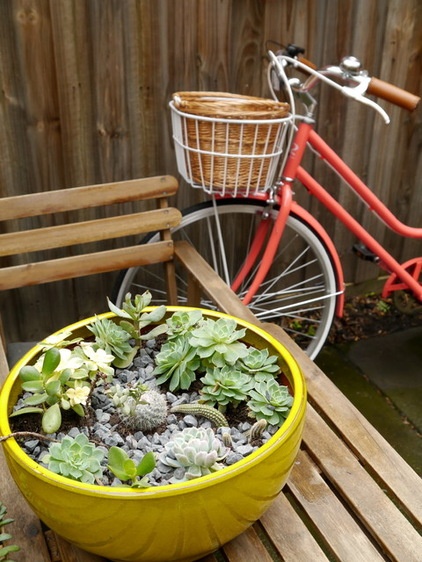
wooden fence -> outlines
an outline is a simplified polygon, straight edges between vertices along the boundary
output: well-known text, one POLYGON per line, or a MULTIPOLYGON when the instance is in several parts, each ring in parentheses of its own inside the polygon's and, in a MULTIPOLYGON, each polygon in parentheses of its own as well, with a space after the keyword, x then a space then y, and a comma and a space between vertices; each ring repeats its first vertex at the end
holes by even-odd
MULTIPOLYGON (((307 56, 319 65, 337 63, 347 53, 361 58, 370 73, 420 95, 421 91, 422 5, 419 0, 0 0, 0 196, 168 173, 177 173, 170 131, 168 102, 173 92, 181 90, 222 90, 254 95, 267 95, 264 67, 267 40, 304 45, 307 56)), ((389 128, 372 111, 323 88, 320 95, 319 126, 325 136, 401 220, 420 226, 422 160, 420 110, 411 114, 382 102, 392 118, 389 128)), ((109 294, 112 277, 89 279, 53 288, 49 286, 3 295, 2 307, 12 339, 41 336, 88 313, 104 309, 104 294, 109 294)), ((331 172, 320 170, 320 176, 339 200, 388 245, 402 262, 420 251, 421 243, 396 239, 370 217, 364 219, 362 206, 344 187, 340 189, 331 172)), ((306 194, 298 193, 301 200, 325 224, 343 258, 347 282, 358 282, 378 274, 377 268, 357 261, 351 251, 354 239, 315 204, 308 203, 306 194)), ((177 204, 182 208, 199 196, 183 185, 177 204)))

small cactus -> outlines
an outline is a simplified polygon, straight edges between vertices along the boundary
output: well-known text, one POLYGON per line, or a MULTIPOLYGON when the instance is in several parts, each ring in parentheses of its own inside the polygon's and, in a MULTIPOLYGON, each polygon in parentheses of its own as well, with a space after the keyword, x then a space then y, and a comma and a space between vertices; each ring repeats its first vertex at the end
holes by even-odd
POLYGON ((191 414, 195 416, 201 416, 209 420, 213 423, 218 427, 226 427, 229 425, 227 420, 225 416, 218 410, 210 406, 205 404, 195 403, 191 403, 187 404, 181 404, 173 406, 170 411, 173 413, 177 413, 191 414))
POLYGON ((249 442, 252 442, 256 440, 261 438, 263 433, 267 427, 268 423, 265 419, 259 419, 252 425, 250 429, 247 433, 249 442))
POLYGON ((167 414, 167 404, 165 396, 153 389, 148 389, 144 384, 139 384, 133 388, 123 387, 117 384, 109 389, 107 393, 111 398, 113 403, 119 412, 124 423, 131 429, 145 431, 149 431, 158 427, 166 420, 167 414))

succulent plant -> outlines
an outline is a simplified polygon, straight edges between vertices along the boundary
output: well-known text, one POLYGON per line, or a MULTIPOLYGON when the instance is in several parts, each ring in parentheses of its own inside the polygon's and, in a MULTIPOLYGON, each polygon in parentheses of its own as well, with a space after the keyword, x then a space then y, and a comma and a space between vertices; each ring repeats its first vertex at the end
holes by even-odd
POLYGON ((266 381, 257 382, 254 388, 249 392, 250 398, 248 405, 251 411, 251 416, 259 420, 264 419, 271 425, 281 425, 284 420, 290 411, 294 398, 290 395, 287 387, 283 385, 279 385, 275 379, 269 379, 266 381))
POLYGON ((130 480, 132 488, 142 488, 149 487, 149 481, 146 475, 154 469, 156 464, 154 454, 151 452, 146 453, 138 464, 132 459, 128 455, 123 449, 114 446, 110 448, 108 456, 108 467, 113 474, 123 482, 130 480))
POLYGON ((203 384, 201 391, 201 401, 212 405, 217 404, 220 410, 224 411, 225 407, 230 403, 236 405, 247 399, 248 393, 253 386, 254 382, 251 376, 240 371, 230 366, 226 365, 220 369, 216 367, 212 369, 210 367, 204 376, 200 379, 203 384))
POLYGON ((189 339, 185 335, 179 338, 165 343, 161 348, 160 352, 156 355, 155 360, 156 366, 153 372, 157 376, 157 384, 162 384, 169 380, 169 390, 173 391, 181 389, 186 390, 190 387, 192 382, 196 379, 196 372, 200 366, 200 361, 197 356, 196 349, 189 344, 189 339))
POLYGON ((102 477, 104 469, 101 464, 106 454, 106 449, 102 447, 97 447, 89 441, 85 434, 81 433, 74 438, 65 435, 60 443, 54 443, 50 445, 48 454, 43 457, 42 462, 48 465, 48 469, 55 473, 77 481, 94 484, 95 480, 102 477))
POLYGON ((118 384, 111 387, 107 391, 114 405, 121 415, 123 422, 130 428, 134 430, 149 431, 156 428, 166 421, 167 413, 167 402, 165 396, 153 389, 149 389, 143 383, 139 383, 133 387, 128 386, 124 387, 118 384))
MULTIPOLYGON (((25 365, 18 374, 22 382, 22 389, 31 394, 23 400, 24 407, 14 412, 10 417, 30 413, 38 413, 42 415, 42 428, 47 433, 52 433, 58 430, 61 424, 61 402, 66 392, 67 388, 73 384, 70 380, 75 371, 83 365, 83 360, 72 356, 72 352, 67 349, 59 349, 52 347, 42 354, 36 365, 25 365)), ((84 411, 80 403, 71 407, 78 415, 83 415, 84 411)))
POLYGON ((191 346, 195 348, 198 355, 201 359, 207 360, 208 364, 218 367, 222 367, 227 364, 233 365, 241 358, 246 356, 248 352, 246 345, 238 339, 243 338, 247 330, 243 329, 237 330, 237 324, 235 320, 231 318, 219 318, 218 320, 208 319, 203 322, 200 326, 192 331, 189 339, 191 346))
POLYGON ((118 383, 109 387, 105 392, 110 398, 114 406, 124 414, 129 414, 132 407, 134 407, 143 394, 148 390, 148 386, 139 381, 137 383, 130 385, 122 385, 118 383))
POLYGON ((143 334, 141 330, 153 323, 161 322, 166 312, 166 306, 160 306, 149 312, 143 311, 151 302, 152 296, 149 291, 145 291, 142 295, 138 294, 132 299, 131 293, 127 293, 120 309, 107 298, 109 309, 119 317, 124 319, 120 322, 120 326, 130 334, 135 340, 137 344, 142 340, 152 339, 163 333, 168 329, 165 323, 160 324, 147 332, 143 334))
POLYGON ((192 329, 196 326, 203 316, 201 310, 193 310, 189 311, 177 311, 170 316, 166 321, 168 327, 167 334, 168 339, 171 340, 185 335, 192 331, 192 329))
POLYGON ((147 390, 141 397, 135 406, 133 412, 124 416, 124 420, 129 426, 142 431, 149 431, 158 427, 165 422, 167 415, 167 403, 164 395, 154 390, 147 390))
POLYGON ((249 348, 246 356, 240 359, 237 366, 243 371, 253 375, 255 381, 264 380, 268 378, 274 378, 275 375, 280 372, 280 368, 277 362, 277 356, 269 355, 268 349, 261 350, 254 348, 249 348))
POLYGON ((250 429, 247 433, 248 437, 248 441, 251 442, 261 438, 263 433, 267 427, 268 423, 265 419, 259 419, 252 425, 250 429))
POLYGON ((4 544, 8 541, 12 539, 12 535, 10 533, 2 532, 1 528, 13 522, 15 520, 9 518, 5 520, 5 517, 7 510, 4 504, 0 500, 0 561, 8 562, 12 562, 8 555, 13 552, 19 551, 20 547, 16 545, 4 544))
POLYGON ((228 451, 222 443, 215 435, 211 428, 198 428, 192 427, 185 429, 179 433, 170 441, 165 445, 165 450, 160 456, 161 462, 170 467, 184 469, 184 477, 180 480, 190 480, 216 471, 224 467, 220 463, 226 456, 228 451))
POLYGON ((88 328, 95 336, 95 340, 98 347, 114 356, 115 360, 113 362, 117 367, 122 368, 127 367, 132 362, 133 358, 137 351, 137 348, 132 346, 130 342, 131 335, 119 325, 108 318, 97 318, 88 328))
POLYGON ((170 412, 175 413, 191 414, 191 415, 203 417, 209 420, 213 423, 218 427, 227 427, 229 424, 223 413, 216 409, 206 404, 195 402, 197 403, 186 403, 174 405, 170 410, 170 412))

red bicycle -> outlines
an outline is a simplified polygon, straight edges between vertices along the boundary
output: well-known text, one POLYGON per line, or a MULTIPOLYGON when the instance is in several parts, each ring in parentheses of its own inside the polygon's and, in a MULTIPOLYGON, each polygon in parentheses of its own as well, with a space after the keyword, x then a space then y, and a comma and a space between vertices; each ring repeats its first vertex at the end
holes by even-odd
MULTIPOLYGON (((313 359, 325 342, 335 315, 342 316, 344 300, 344 279, 341 261, 332 240, 322 225, 294 199, 294 184, 296 191, 302 186, 350 230, 359 241, 355 248, 360 256, 371 260, 389 274, 382 293, 383 297, 391 295, 398 308, 407 310, 422 303, 422 257, 417 257, 401 264, 357 221, 330 194, 303 166, 305 150, 312 150, 336 172, 377 217, 398 235, 413 238, 422 238, 422 228, 414 228, 403 224, 325 142, 315 131, 315 115, 316 101, 312 93, 316 85, 321 82, 340 91, 345 96, 373 108, 388 122, 388 116, 381 107, 364 94, 369 93, 409 110, 414 110, 421 99, 392 85, 369 76, 355 57, 345 57, 339 65, 318 69, 302 57, 303 50, 291 44, 284 52, 269 52, 268 82, 274 99, 278 99, 277 90, 284 90, 291 108, 289 116, 277 119, 227 119, 215 116, 194 115, 177 108, 174 99, 171 103, 174 136, 179 172, 190 185, 201 189, 205 200, 185 210, 181 224, 174 231, 174 237, 189 240, 262 321, 278 322, 313 359), (277 127, 277 138, 265 155, 256 141, 252 151, 245 155, 242 141, 232 154, 233 129, 254 125, 258 131, 271 123, 277 127), (222 179, 214 172, 218 158, 225 160, 225 174, 222 179), (198 141, 204 123, 209 126, 206 145, 198 141), (221 132, 221 126, 227 135, 223 150, 215 137, 221 132), (252 180, 251 172, 256 170, 257 162, 264 162, 259 174, 259 180, 252 180), (305 81, 287 74, 293 69, 307 74, 305 81), (196 128, 196 142, 189 143, 188 127, 196 128), (235 171, 245 167, 245 161, 251 174, 236 175, 235 171), (200 164, 200 175, 193 170, 193 163, 200 164), (208 167, 208 177, 204 179, 205 163, 208 167), (305 111, 299 112, 299 104, 305 111)), ((119 304, 127 292, 138 292, 149 288, 156 303, 165 299, 165 288, 161 273, 153 268, 133 268, 122 273, 114 296, 119 304)), ((184 280, 180 278, 180 301, 184 299, 184 280)), ((157 235, 152 235, 142 243, 152 242, 157 235)))

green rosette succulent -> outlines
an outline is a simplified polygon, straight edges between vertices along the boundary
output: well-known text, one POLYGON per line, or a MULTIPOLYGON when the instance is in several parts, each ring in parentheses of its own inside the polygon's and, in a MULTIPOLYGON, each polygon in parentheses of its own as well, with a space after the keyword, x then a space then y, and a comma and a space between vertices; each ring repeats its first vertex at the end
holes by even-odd
POLYGON ((254 388, 249 391, 250 399, 247 404, 251 411, 251 416, 259 420, 264 419, 271 425, 280 426, 289 413, 293 402, 293 398, 290 394, 287 387, 283 385, 279 385, 275 379, 269 379, 256 383, 254 388))
POLYGON ((270 355, 268 349, 259 350, 255 348, 249 348, 247 355, 241 359, 239 361, 237 366, 243 371, 253 376, 255 381, 267 380, 269 378, 274 378, 275 375, 281 371, 277 362, 277 356, 270 355))
POLYGON ((47 465, 49 470, 53 472, 74 480, 86 483, 94 484, 95 480, 102 477, 104 469, 101 464, 106 454, 105 448, 96 446, 90 442, 85 434, 80 433, 74 438, 69 436, 65 436, 60 443, 54 443, 50 445, 48 454, 43 457, 42 462, 47 465))
POLYGON ((226 365, 220 369, 216 367, 213 369, 208 369, 205 375, 200 379, 203 384, 201 391, 201 401, 212 405, 217 404, 219 409, 224 411, 226 406, 231 402, 235 406, 246 399, 250 390, 253 386, 254 382, 251 376, 238 370, 230 366, 226 365))
POLYGON ((192 331, 189 339, 191 346, 195 348, 198 356, 209 364, 218 367, 222 367, 225 365, 234 365, 240 358, 245 357, 248 353, 248 349, 246 345, 239 340, 245 336, 246 331, 244 328, 237 330, 237 322, 233 319, 220 318, 216 321, 209 319, 205 320, 200 326, 192 331))
POLYGON ((196 372, 200 366, 200 361, 197 355, 195 348, 191 346, 189 340, 185 335, 177 339, 169 341, 162 346, 160 351, 155 358, 156 366, 153 372, 154 375, 158 375, 156 381, 160 385, 169 380, 169 388, 172 392, 180 389, 187 390, 196 378, 196 372))
POLYGON ((223 467, 220 463, 227 455, 228 450, 223 444, 215 435, 211 428, 198 428, 192 427, 185 429, 179 433, 170 441, 165 445, 165 450, 160 456, 160 461, 164 464, 173 468, 180 468, 184 469, 184 477, 180 480, 189 480, 215 472, 223 467))
POLYGON ((172 340, 189 334, 202 318, 203 316, 201 310, 194 310, 190 311, 176 311, 165 321, 168 327, 167 332, 167 336, 169 340, 172 340))

